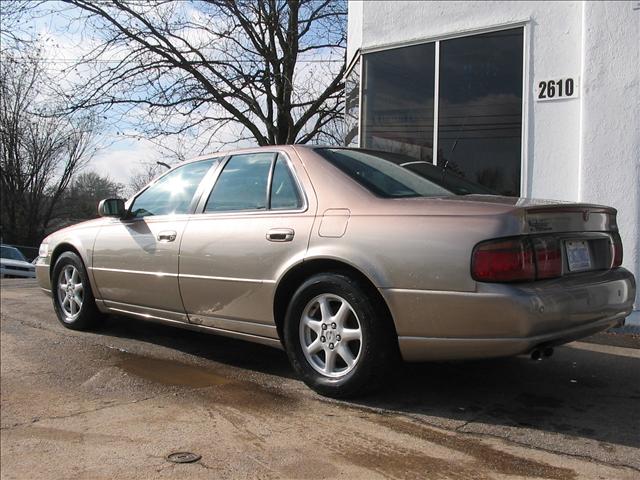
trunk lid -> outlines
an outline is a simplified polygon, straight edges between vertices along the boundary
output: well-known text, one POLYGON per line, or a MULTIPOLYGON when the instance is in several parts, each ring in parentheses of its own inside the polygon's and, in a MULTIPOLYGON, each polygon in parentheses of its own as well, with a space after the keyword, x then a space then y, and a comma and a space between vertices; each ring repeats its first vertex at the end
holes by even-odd
POLYGON ((476 203, 483 203, 508 207, 513 207, 514 213, 521 217, 523 234, 579 232, 614 232, 618 230, 616 220, 617 211, 613 208, 595 204, 566 202, 549 200, 543 200, 485 195, 469 195, 461 198, 461 200, 476 203))
MULTIPOLYGON (((600 205, 583 203, 569 203, 554 201, 475 195, 463 197, 473 202, 483 202, 513 207, 512 214, 518 218, 520 234, 530 236, 534 245, 553 245, 562 262, 560 275, 611 268, 617 264, 616 254, 623 255, 616 220, 617 211, 613 208, 600 205)), ((542 255, 547 255, 545 250, 542 255)))

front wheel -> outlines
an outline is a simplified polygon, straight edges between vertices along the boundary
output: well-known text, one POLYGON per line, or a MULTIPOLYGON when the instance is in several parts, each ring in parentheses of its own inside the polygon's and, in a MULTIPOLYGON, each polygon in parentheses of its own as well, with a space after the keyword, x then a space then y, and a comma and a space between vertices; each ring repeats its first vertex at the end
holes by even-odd
POLYGON ((315 275, 300 286, 291 300, 285 320, 284 340, 289 358, 294 368, 309 387, 323 395, 339 398, 354 396, 379 386, 395 362, 395 333, 385 308, 381 305, 379 300, 369 293, 366 287, 356 280, 344 274, 332 273, 315 275))
POLYGON ((96 307, 95 301, 84 265, 78 255, 72 252, 64 252, 57 260, 54 266, 52 277, 52 293, 54 308, 59 320, 65 327, 76 330, 86 330, 96 327, 103 316, 96 307))

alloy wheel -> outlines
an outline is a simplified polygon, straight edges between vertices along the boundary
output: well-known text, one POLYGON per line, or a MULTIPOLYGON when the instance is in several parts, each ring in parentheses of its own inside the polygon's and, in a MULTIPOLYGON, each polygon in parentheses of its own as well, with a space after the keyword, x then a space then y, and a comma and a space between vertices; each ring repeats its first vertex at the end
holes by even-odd
POLYGON ((350 304, 342 297, 332 294, 322 294, 312 299, 306 306, 303 311, 299 329, 299 333, 302 350, 306 359, 315 370, 325 376, 334 378, 344 376, 355 368, 359 360, 362 347, 362 332, 359 319, 350 304))
POLYGON ((67 322, 74 321, 80 313, 84 299, 84 289, 78 269, 72 265, 66 265, 59 274, 58 281, 58 302, 67 322))

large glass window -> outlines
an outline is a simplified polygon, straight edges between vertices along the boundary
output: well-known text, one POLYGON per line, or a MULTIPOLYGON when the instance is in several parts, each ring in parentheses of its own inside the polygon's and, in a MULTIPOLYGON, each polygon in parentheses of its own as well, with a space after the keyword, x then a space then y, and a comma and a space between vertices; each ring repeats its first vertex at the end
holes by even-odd
POLYGON ((183 214, 189 213, 189 208, 197 187, 213 164, 215 160, 211 159, 187 164, 168 173, 141 193, 134 201, 131 210, 131 215, 135 217, 141 217, 153 215, 160 215, 183 214))
POLYGON ((522 28, 460 38, 440 42, 439 107, 438 150, 437 163, 450 169, 469 180, 476 181, 504 195, 520 195, 522 104, 522 65, 523 39, 522 28))
POLYGON ((523 28, 512 29, 387 50, 363 55, 363 84, 361 104, 362 120, 361 147, 406 154, 420 161, 433 162, 469 181, 479 183, 503 195, 519 195, 521 171, 523 28), (435 85, 435 69, 438 68, 438 84, 435 85), (435 136, 437 152, 433 152, 435 136), (434 124, 438 127, 434 136, 434 124))
POLYGON ((432 161, 434 109, 434 73, 435 67, 434 44, 430 43, 368 54, 364 56, 363 117, 363 146, 367 148, 378 149, 408 154, 418 159, 432 161))
POLYGON ((355 147, 359 146, 359 111, 360 95, 359 91, 360 85, 360 60, 354 66, 346 78, 345 85, 345 146, 355 147))

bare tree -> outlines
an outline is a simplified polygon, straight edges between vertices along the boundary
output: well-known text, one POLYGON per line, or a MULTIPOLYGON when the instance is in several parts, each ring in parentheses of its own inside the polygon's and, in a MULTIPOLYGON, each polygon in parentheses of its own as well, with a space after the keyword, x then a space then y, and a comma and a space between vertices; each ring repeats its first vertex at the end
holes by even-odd
POLYGON ((46 116, 34 109, 47 103, 41 92, 48 81, 38 51, 32 54, 25 52, 15 55, 3 51, 0 69, 0 149, 2 206, 1 213, 2 236, 4 241, 29 245, 37 244, 42 238, 50 225, 56 207, 75 173, 87 163, 94 150, 93 141, 96 125, 92 117, 46 116))
POLYGON ((121 184, 116 182, 107 176, 103 176, 93 171, 86 171, 75 176, 67 189, 56 210, 56 217, 58 222, 68 224, 97 217, 97 206, 99 201, 106 198, 115 198, 119 197, 125 187, 121 184))
POLYGON ((92 0, 63 0, 72 7, 59 14, 81 23, 96 46, 81 58, 74 72, 85 72, 82 83, 67 93, 71 111, 88 108, 123 112, 138 115, 138 130, 149 139, 188 131, 207 136, 207 143, 223 144, 246 140, 259 145, 308 142, 319 137, 333 138, 336 120, 342 113, 345 65, 344 54, 346 39, 346 2, 342 0, 212 0, 192 2, 117 0, 96 2, 92 0))
POLYGON ((129 182, 124 188, 124 193, 128 196, 132 196, 147 185, 164 172, 166 167, 152 163, 143 163, 139 169, 131 176, 129 182))
POLYGON ((35 12, 39 3, 28 0, 3 0, 0 4, 0 50, 2 53, 13 51, 18 48, 34 42, 34 38, 35 32, 29 30, 28 20, 35 12))

